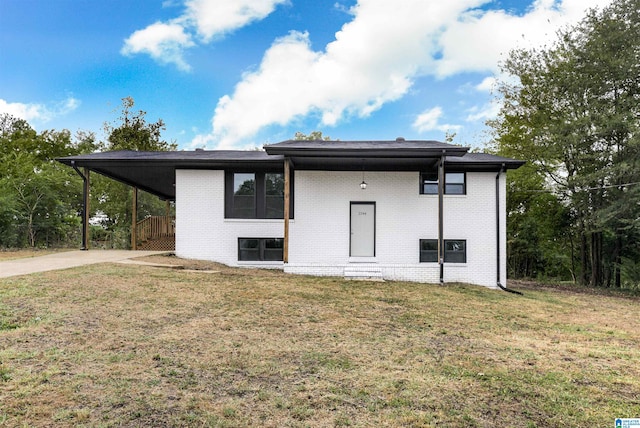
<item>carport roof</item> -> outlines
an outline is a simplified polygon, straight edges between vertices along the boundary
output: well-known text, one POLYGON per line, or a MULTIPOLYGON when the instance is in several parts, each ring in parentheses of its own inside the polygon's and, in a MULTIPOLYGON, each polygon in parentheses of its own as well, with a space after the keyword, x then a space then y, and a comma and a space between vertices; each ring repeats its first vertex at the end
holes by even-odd
POLYGON ((129 185, 134 186, 167 200, 175 200, 175 169, 222 169, 232 167, 262 166, 266 168, 282 168, 284 156, 273 156, 261 151, 206 150, 150 152, 123 150, 124 151, 101 152, 67 157, 56 159, 62 163, 71 167, 85 168, 129 185))
POLYGON ((170 151, 145 152, 128 150, 94 153, 56 159, 63 164, 77 168, 85 168, 129 185, 137 187, 164 199, 175 200, 175 169, 283 169, 285 157, 290 160, 295 169, 338 170, 423 170, 434 166, 440 157, 445 156, 445 166, 468 171, 498 171, 502 168, 513 169, 520 167, 524 162, 483 153, 468 153, 468 148, 435 141, 408 141, 398 139, 391 141, 305 141, 291 140, 265 146, 265 151, 216 150, 170 151))

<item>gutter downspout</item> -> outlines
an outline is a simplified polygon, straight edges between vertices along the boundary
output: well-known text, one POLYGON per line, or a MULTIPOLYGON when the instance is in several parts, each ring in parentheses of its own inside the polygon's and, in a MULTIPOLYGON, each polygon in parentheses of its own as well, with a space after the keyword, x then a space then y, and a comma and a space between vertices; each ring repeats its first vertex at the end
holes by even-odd
POLYGON ((444 150, 441 156, 438 168, 438 251, 439 273, 439 281, 442 286, 444 283, 444 243, 443 230, 444 216, 443 209, 444 181, 445 176, 444 171, 444 163, 445 159, 444 150))
POLYGON ((505 164, 503 163, 496 177, 496 251, 497 282, 497 286, 504 291, 520 295, 524 294, 516 290, 510 289, 506 287, 501 284, 501 252, 500 217, 500 187, 499 182, 500 176, 504 170, 505 164))
POLYGON ((71 161, 71 165, 74 170, 80 175, 83 180, 83 199, 82 222, 82 245, 81 250, 88 250, 87 239, 87 233, 88 225, 86 224, 87 220, 87 216, 88 190, 87 192, 88 184, 88 177, 79 170, 75 163, 75 161, 71 161))

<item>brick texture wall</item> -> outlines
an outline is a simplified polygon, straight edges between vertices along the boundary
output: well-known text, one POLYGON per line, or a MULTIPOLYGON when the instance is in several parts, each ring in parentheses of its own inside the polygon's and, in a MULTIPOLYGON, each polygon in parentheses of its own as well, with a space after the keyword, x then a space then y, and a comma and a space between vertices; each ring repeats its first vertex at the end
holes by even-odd
MULTIPOLYGON (((349 261, 350 201, 370 201, 376 203, 376 257, 371 260, 382 272, 383 278, 424 282, 439 282, 439 266, 435 263, 419 263, 419 239, 438 239, 438 199, 436 195, 420 195, 419 190, 419 172, 365 172, 366 190, 360 189, 359 184, 362 180, 362 172, 296 171, 296 220, 291 224, 289 265, 284 268, 287 272, 334 275, 350 265, 349 261)), ((444 282, 460 281, 492 287, 496 287, 496 254, 495 173, 467 173, 467 195, 444 195, 444 239, 465 239, 467 243, 467 264, 446 263, 444 271, 444 282)), ((504 259, 506 245, 504 219, 502 219, 502 282, 504 286, 506 263, 504 259)), ((504 189, 504 177, 501 177, 501 209, 505 208, 504 189)))
MULTIPOLYGON (((437 195, 419 195, 419 172, 365 172, 365 181, 369 184, 365 190, 359 188, 362 172, 295 171, 295 218, 290 223, 289 262, 284 268, 286 272, 319 275, 343 275, 346 269, 359 266, 376 268, 383 278, 433 283, 439 281, 439 266, 435 263, 419 263, 419 239, 438 239, 437 195), (350 202, 376 202, 376 256, 372 259, 350 259, 350 202)), ((181 257, 218 261, 232 266, 243 265, 237 261, 237 237, 283 237, 283 220, 241 220, 224 218, 224 171, 178 170, 176 174, 176 254, 181 257)), ((467 264, 446 263, 444 270, 444 282, 460 281, 496 288, 496 252, 495 173, 467 173, 467 195, 444 195, 444 239, 465 239, 467 243, 467 264)), ((503 174, 500 180, 501 196, 501 284, 506 285, 506 266, 505 183, 503 174)), ((280 262, 265 265, 283 267, 280 262)))
MULTIPOLYGON (((245 262, 238 262, 238 238, 282 238, 284 229, 283 220, 264 219, 246 220, 224 218, 224 171, 214 170, 176 170, 176 255, 180 257, 214 261, 232 266, 251 265, 245 262)), ((282 267, 282 263, 264 262, 256 265, 268 267, 273 266, 282 267)))

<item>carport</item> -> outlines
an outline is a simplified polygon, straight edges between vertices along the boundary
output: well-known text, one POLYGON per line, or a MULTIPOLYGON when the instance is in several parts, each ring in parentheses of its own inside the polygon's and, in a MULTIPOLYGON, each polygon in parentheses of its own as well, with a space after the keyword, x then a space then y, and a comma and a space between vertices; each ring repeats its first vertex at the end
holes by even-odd
MULTIPOLYGON (((83 251, 89 249, 89 198, 91 187, 91 172, 97 173, 132 187, 132 215, 131 248, 135 250, 141 240, 153 240, 159 238, 171 238, 175 241, 175 220, 169 214, 169 203, 175 200, 175 168, 188 169, 221 169, 236 164, 240 166, 249 162, 258 161, 275 165, 283 165, 283 156, 270 156, 261 151, 207 151, 203 150, 183 151, 148 152, 124 150, 122 151, 102 152, 58 158, 58 161, 73 168, 83 179, 82 246, 83 251), (159 216, 137 221, 137 197, 139 188, 167 202, 167 211, 165 216, 159 216)), ((152 248, 162 250, 169 248, 152 248)))

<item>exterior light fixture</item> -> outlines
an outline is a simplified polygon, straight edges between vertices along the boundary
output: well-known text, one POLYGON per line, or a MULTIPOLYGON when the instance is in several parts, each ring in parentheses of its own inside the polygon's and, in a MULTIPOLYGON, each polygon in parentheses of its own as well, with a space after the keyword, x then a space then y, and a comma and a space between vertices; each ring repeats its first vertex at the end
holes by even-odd
POLYGON ((360 187, 363 191, 364 190, 367 188, 367 184, 364 179, 364 168, 363 166, 362 177, 362 182, 360 183, 360 187))

